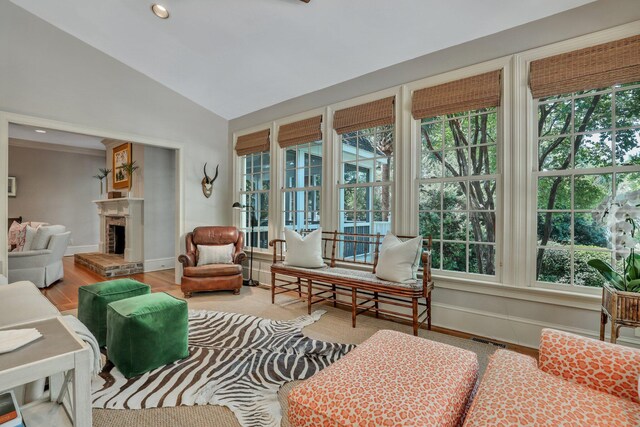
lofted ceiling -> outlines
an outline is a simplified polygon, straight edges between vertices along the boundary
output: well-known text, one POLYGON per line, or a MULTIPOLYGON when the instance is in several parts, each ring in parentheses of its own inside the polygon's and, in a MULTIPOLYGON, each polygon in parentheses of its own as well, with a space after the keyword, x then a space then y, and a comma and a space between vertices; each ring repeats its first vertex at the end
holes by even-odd
POLYGON ((513 27, 589 3, 594 0, 537 0, 529 1, 493 0, 313 0, 309 3, 293 0, 159 0, 170 12, 170 18, 162 21, 150 12, 151 1, 143 0, 11 0, 15 4, 157 81, 226 119, 232 119, 291 98, 315 91, 394 64, 513 27))

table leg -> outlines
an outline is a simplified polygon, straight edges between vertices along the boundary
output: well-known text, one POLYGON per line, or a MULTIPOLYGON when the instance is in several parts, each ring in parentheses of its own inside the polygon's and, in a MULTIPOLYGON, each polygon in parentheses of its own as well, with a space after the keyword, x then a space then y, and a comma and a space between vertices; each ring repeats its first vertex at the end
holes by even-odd
POLYGON ((600 340, 603 341, 605 340, 605 327, 607 323, 608 318, 603 309, 601 312, 600 337, 600 340))
POLYGON ((91 373, 90 362, 91 352, 89 348, 85 348, 85 350, 76 353, 75 358, 75 366, 73 370, 73 416, 74 426, 79 427, 91 427, 92 423, 91 404, 91 373))
POLYGON ((49 383, 50 399, 53 401, 57 400, 60 395, 64 382, 65 372, 61 372, 53 375, 49 377, 49 383))

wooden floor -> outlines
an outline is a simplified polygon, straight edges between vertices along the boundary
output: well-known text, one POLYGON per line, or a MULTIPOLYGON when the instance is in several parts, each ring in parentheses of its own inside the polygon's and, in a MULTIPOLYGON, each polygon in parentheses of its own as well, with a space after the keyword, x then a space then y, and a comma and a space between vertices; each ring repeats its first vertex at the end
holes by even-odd
MULTIPOLYGON (((70 256, 68 257, 63 257, 64 273, 64 278, 51 286, 42 290, 43 294, 61 311, 69 310, 77 308, 78 302, 78 288, 81 286, 107 280, 109 280, 84 267, 74 263, 74 258, 70 256)), ((175 283, 174 269, 155 272, 135 274, 122 277, 129 277, 150 285, 152 292, 168 291, 177 287, 175 283)))
MULTIPOLYGON (((45 289, 42 289, 43 294, 61 311, 76 309, 78 304, 78 288, 84 285, 109 280, 80 265, 74 264, 74 257, 63 257, 64 271, 64 279, 45 289)), ((136 274, 122 277, 129 277, 138 280, 151 286, 152 292, 161 292, 175 289, 179 286, 175 282, 175 273, 173 269, 155 272, 136 274)), ((498 342, 505 345, 508 349, 538 358, 538 351, 534 349, 507 343, 498 342)), ((437 332, 468 339, 475 337, 463 332, 441 328, 434 326, 432 329, 437 332)))

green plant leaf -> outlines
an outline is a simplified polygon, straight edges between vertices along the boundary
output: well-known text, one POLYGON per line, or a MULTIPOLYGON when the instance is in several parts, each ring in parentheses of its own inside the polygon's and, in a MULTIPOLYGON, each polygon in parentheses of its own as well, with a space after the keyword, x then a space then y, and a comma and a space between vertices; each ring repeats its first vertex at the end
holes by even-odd
POLYGON ((634 279, 636 280, 628 281, 627 284, 627 291, 632 292, 640 292, 640 279, 634 279))
POLYGON ((628 264, 627 275, 628 281, 632 281, 640 278, 640 255, 633 253, 628 256, 626 260, 627 266, 628 264))
POLYGON ((598 271, 609 283, 613 285, 616 290, 625 291, 625 288, 622 276, 618 273, 607 263, 601 260, 597 259, 592 259, 587 262, 587 264, 598 271))

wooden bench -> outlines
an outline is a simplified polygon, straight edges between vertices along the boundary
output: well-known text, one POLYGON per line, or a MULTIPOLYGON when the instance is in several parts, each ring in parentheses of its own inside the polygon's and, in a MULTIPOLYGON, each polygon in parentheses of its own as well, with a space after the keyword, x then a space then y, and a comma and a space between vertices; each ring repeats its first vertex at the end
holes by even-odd
MULTIPOLYGON (((411 320, 413 328, 413 335, 417 335, 419 327, 426 322, 427 328, 431 330, 431 292, 434 287, 431 276, 431 238, 423 242, 422 261, 422 278, 411 284, 405 284, 386 281, 377 278, 375 274, 382 238, 380 234, 356 234, 335 231, 322 233, 322 255, 328 266, 320 268, 303 268, 284 265, 285 241, 281 239, 273 239, 269 244, 273 249, 273 263, 271 267, 271 281, 272 303, 275 303, 275 296, 282 293, 296 293, 299 299, 306 300, 309 315, 313 304, 327 301, 332 302, 334 307, 338 304, 350 305, 352 314, 352 327, 356 327, 356 315, 371 311, 378 317, 380 313, 411 320), (342 301, 339 296, 345 297, 342 301)), ((416 236, 397 236, 403 241, 416 236)))

